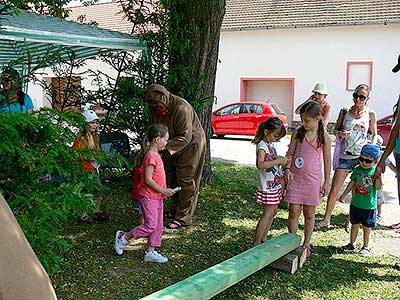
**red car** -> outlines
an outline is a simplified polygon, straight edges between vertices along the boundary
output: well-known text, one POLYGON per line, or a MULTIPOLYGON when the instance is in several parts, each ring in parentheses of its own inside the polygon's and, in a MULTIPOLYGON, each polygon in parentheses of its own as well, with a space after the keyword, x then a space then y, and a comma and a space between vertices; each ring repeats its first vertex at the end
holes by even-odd
POLYGON ((378 119, 377 124, 377 128, 378 134, 382 136, 384 143, 386 146, 389 139, 391 129, 394 122, 394 119, 393 114, 384 117, 380 119, 378 119))
POLYGON ((211 122, 213 133, 219 137, 223 137, 225 135, 248 135, 255 136, 257 128, 260 123, 271 117, 278 117, 282 120, 287 130, 288 126, 286 117, 283 111, 274 103, 256 102, 240 102, 238 103, 233 103, 220 108, 213 112, 211 122))

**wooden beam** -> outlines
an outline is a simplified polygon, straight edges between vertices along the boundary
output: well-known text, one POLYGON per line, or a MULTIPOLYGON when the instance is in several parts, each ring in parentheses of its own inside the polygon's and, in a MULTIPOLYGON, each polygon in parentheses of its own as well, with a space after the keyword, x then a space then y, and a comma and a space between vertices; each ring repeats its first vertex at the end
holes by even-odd
POLYGON ((242 253, 209 268, 188 278, 166 288, 141 299, 144 300, 200 300, 209 299, 245 278, 268 265, 272 262, 295 249, 300 245, 301 237, 294 234, 286 233, 265 242, 242 253))
POLYGON ((299 258, 298 256, 294 254, 289 253, 275 261, 270 264, 269 267, 291 274, 294 274, 298 269, 299 262, 299 258))
POLYGON ((270 264, 269 267, 286 272, 292 274, 294 274, 297 270, 301 268, 306 260, 306 249, 303 247, 297 247, 296 249, 278 259, 270 264))

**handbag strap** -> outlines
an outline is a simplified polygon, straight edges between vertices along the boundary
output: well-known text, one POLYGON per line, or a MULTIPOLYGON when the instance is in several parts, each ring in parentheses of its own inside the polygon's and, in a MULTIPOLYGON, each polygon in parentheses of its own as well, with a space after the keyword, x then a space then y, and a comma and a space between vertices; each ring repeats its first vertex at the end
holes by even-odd
POLYGON ((338 131, 340 131, 342 129, 344 122, 345 115, 347 114, 348 110, 347 108, 342 108, 340 112, 339 119, 338 118, 339 124, 337 124, 336 129, 338 131))

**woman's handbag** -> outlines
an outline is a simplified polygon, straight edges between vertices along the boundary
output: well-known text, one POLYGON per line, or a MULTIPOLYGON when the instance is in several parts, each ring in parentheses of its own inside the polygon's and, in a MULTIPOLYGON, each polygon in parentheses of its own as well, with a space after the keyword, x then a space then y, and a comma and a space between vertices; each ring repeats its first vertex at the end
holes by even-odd
POLYGON ((341 122, 340 126, 336 126, 336 138, 335 147, 333 155, 333 169, 335 170, 337 169, 339 165, 340 155, 341 149, 342 139, 339 135, 339 131, 342 129, 344 121, 345 116, 347 112, 347 110, 346 108, 342 108, 340 114, 341 112, 341 118, 340 122, 341 122))

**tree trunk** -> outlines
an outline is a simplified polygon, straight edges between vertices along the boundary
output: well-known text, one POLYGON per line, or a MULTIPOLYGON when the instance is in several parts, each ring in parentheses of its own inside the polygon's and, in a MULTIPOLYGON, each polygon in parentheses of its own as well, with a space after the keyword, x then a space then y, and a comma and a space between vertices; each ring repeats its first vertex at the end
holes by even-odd
POLYGON ((166 2, 171 13, 170 26, 170 46, 169 50, 170 64, 169 87, 172 92, 183 97, 191 103, 197 111, 201 122, 206 134, 207 144, 207 149, 203 175, 203 182, 208 183, 213 182, 213 176, 211 166, 210 139, 212 135, 211 122, 211 115, 214 96, 216 72, 217 68, 220 33, 223 17, 225 13, 226 0, 171 0, 166 2))

